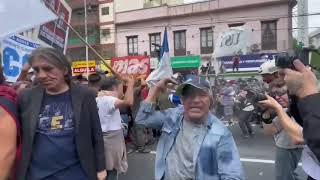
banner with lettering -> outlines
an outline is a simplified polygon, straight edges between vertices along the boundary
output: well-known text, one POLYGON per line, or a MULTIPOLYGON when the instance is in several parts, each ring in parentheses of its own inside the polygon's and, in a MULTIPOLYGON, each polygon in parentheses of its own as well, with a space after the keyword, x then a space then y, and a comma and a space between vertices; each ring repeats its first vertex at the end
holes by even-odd
MULTIPOLYGON (((72 64, 72 71, 73 75, 86 74, 87 72, 87 62, 84 60, 76 60, 78 61, 73 61, 72 64)), ((88 63, 88 69, 89 74, 97 72, 96 71, 96 61, 94 60, 89 60, 88 63)))
POLYGON ((125 56, 127 57, 122 57, 112 58, 112 68, 117 72, 121 74, 125 74, 132 75, 136 78, 141 78, 141 77, 145 78, 149 75, 150 71, 150 57, 146 56, 125 56))
POLYGON ((48 8, 52 9, 53 11, 58 12, 59 16, 59 19, 52 21, 40 26, 38 37, 40 39, 48 44, 53 47, 60 50, 65 53, 66 51, 66 43, 68 36, 68 31, 69 27, 67 25, 64 21, 65 20, 66 22, 70 22, 71 16, 71 9, 67 3, 64 2, 66 1, 60 0, 44 0, 44 1, 48 8))
POLYGON ((250 38, 248 32, 243 28, 231 28, 226 31, 220 34, 216 42, 214 54, 213 54, 215 58, 226 56, 230 56, 238 54, 239 55, 243 55, 247 54, 247 49, 248 51, 250 44, 251 46, 250 38))
MULTIPOLYGON (((239 65, 239 71, 245 72, 246 71, 257 71, 262 63, 263 63, 268 60, 271 60, 275 58, 276 53, 268 53, 266 54, 258 54, 244 55, 240 55, 239 58, 240 58, 239 65)), ((219 61, 220 67, 221 68, 223 68, 225 72, 229 72, 236 71, 235 67, 234 69, 233 66, 233 60, 234 56, 226 56, 222 57, 216 59, 219 61)))
POLYGON ((3 72, 5 77, 8 82, 16 82, 16 81, 20 74, 23 66, 28 60, 31 53, 33 49, 38 48, 40 45, 22 36, 18 35, 15 35, 5 39, 1 42, 2 65, 3 67, 3 72))

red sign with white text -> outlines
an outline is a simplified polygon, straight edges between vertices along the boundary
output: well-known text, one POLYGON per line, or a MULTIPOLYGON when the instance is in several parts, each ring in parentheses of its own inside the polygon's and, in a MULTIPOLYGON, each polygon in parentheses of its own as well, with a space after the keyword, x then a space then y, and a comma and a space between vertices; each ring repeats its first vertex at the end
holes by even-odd
POLYGON ((132 75, 137 78, 139 77, 143 77, 145 78, 149 75, 150 71, 150 57, 146 56, 125 56, 127 57, 122 57, 112 58, 112 68, 117 72, 121 74, 125 74, 132 75))

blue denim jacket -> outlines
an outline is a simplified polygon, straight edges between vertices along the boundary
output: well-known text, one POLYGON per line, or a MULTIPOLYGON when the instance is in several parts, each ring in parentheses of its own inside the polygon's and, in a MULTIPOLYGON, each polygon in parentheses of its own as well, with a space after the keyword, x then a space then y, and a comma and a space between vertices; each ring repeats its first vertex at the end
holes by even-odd
MULTIPOLYGON (((214 115, 209 114, 207 124, 208 130, 201 144, 195 144, 194 160, 195 174, 195 180, 244 180, 244 175, 238 151, 232 135, 222 122, 217 119, 214 115)), ((155 170, 155 179, 160 180, 164 177, 166 166, 166 159, 170 150, 173 146, 176 137, 179 131, 181 122, 183 118, 183 114, 184 110, 182 106, 161 111, 155 111, 155 104, 151 103, 142 102, 138 113, 135 120, 137 124, 146 127, 160 129, 162 130, 162 134, 159 140, 157 148, 155 170)))

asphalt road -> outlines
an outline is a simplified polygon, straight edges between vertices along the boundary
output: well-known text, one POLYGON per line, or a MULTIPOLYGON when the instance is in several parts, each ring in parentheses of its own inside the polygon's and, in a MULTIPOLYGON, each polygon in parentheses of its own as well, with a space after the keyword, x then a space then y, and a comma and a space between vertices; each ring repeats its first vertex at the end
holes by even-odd
MULTIPOLYGON (((245 175, 247 180, 274 180, 274 164, 275 148, 273 138, 267 136, 262 133, 262 129, 257 126, 254 127, 255 131, 255 135, 251 138, 246 139, 242 137, 239 126, 236 124, 230 127, 229 127, 234 137, 239 150, 242 163, 245 171, 245 175)), ((154 179, 154 170, 155 152, 152 152, 149 154, 132 153, 128 155, 128 165, 129 163, 128 173, 120 175, 120 180, 150 180, 154 179)), ((297 171, 301 176, 302 179, 307 179, 300 166, 297 171)), ((155 145, 151 147, 155 151, 155 145)))

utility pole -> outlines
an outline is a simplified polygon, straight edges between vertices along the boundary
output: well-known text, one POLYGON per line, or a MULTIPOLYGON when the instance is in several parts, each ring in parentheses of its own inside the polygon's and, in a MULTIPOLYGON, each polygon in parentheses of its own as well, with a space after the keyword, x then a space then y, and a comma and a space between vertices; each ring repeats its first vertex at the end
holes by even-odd
POLYGON ((297 38, 298 44, 302 44, 304 47, 308 47, 309 46, 308 25, 309 27, 308 20, 308 0, 298 0, 298 24, 297 26, 298 30, 298 34, 297 38))
MULTIPOLYGON (((88 1, 84 0, 84 14, 85 18, 84 16, 85 26, 85 40, 88 44, 88 39, 87 24, 87 2, 88 1)), ((88 55, 88 47, 86 43, 86 51, 85 49, 86 53, 86 74, 88 80, 89 74, 89 70, 88 55)))

